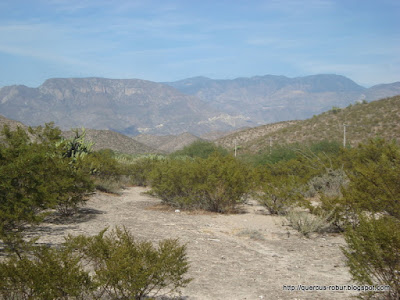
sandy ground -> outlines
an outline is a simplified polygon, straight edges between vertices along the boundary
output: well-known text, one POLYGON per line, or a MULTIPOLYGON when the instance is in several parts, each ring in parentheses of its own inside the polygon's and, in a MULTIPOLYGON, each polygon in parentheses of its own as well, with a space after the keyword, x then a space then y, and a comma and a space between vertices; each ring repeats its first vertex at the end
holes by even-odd
POLYGON ((351 284, 350 276, 344 262, 344 257, 340 250, 344 243, 343 238, 337 235, 315 236, 306 239, 285 224, 285 218, 267 215, 263 208, 254 203, 244 205, 242 214, 225 215, 201 212, 176 212, 172 209, 167 209, 160 204, 161 200, 142 194, 146 189, 139 187, 129 187, 119 196, 100 193, 93 195, 81 213, 69 222, 55 222, 42 224, 35 232, 41 236, 39 242, 56 244, 64 241, 63 237, 68 234, 79 234, 94 235, 107 226, 126 226, 137 238, 150 240, 155 242, 167 238, 177 238, 187 245, 190 268, 188 276, 195 279, 181 292, 184 299, 349 299, 357 293, 346 291, 285 291, 283 286, 316 285, 323 287, 351 284))

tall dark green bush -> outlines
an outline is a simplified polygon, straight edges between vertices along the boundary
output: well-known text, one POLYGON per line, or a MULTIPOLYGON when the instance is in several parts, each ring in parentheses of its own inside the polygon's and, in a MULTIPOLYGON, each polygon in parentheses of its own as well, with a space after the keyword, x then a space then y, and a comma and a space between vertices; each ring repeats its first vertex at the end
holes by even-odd
POLYGON ((150 175, 150 181, 153 193, 160 197, 164 202, 178 207, 197 208, 218 212, 227 212, 235 209, 236 205, 242 202, 252 183, 249 170, 244 164, 232 157, 214 153, 206 159, 201 158, 182 160, 167 160, 161 163, 154 169, 150 175))

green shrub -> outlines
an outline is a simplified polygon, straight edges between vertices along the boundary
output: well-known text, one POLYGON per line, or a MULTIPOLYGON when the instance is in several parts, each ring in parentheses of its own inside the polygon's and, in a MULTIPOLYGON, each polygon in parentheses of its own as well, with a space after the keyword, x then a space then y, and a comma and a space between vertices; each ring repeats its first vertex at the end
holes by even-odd
POLYGON ((171 154, 171 157, 176 158, 174 157, 185 156, 193 158, 197 157, 202 158, 208 158, 212 153, 217 152, 222 155, 227 155, 228 151, 220 146, 216 146, 215 144, 211 142, 204 141, 198 140, 200 141, 196 141, 189 145, 184 147, 182 150, 179 150, 171 154))
POLYGON ((339 155, 342 146, 339 142, 335 141, 323 140, 321 141, 312 143, 309 147, 310 151, 315 154, 323 153, 327 155, 339 155))
POLYGON ((283 163, 295 160, 299 160, 306 165, 307 163, 304 156, 307 156, 308 164, 312 164, 311 160, 315 160, 315 158, 319 156, 318 160, 329 158, 336 155, 339 155, 341 147, 340 143, 333 141, 323 140, 323 141, 306 144, 301 144, 297 143, 286 145, 275 146, 261 153, 249 156, 250 155, 243 155, 241 156, 244 160, 249 162, 256 166, 267 165, 265 164, 272 165, 279 163, 283 163))
POLYGON ((121 190, 129 181, 123 179, 128 176, 125 175, 126 171, 123 165, 120 164, 114 157, 113 151, 107 149, 88 153, 84 158, 80 160, 82 164, 82 168, 86 173, 91 175, 95 188, 100 191, 115 194, 120 194, 121 190))
POLYGON ((334 106, 333 106, 331 110, 328 111, 331 113, 336 114, 340 112, 341 110, 341 108, 334 106))
POLYGON ((81 158, 78 158, 74 164, 71 164, 69 159, 61 158, 53 167, 55 173, 51 180, 52 180, 54 187, 53 192, 57 194, 57 200, 56 207, 59 213, 65 216, 71 215, 75 213, 79 207, 84 205, 88 199, 88 196, 93 192, 93 183, 89 175, 84 168, 80 166, 80 162, 81 158))
POLYGON ((354 210, 386 213, 400 220, 400 203, 398 199, 400 198, 400 148, 395 142, 387 142, 381 139, 376 140, 370 140, 368 143, 359 145, 357 148, 348 150, 345 154, 345 166, 347 175, 350 181, 348 188, 343 191, 344 195, 344 205, 354 210))
POLYGON ((147 157, 140 158, 131 164, 125 166, 126 174, 129 175, 132 184, 138 186, 147 186, 149 183, 149 176, 152 171, 156 166, 158 162, 163 160, 164 158, 160 156, 149 156, 147 157))
POLYGON ((78 163, 71 163, 71 158, 63 157, 62 150, 56 145, 60 138, 60 130, 47 123, 44 128, 30 129, 31 137, 20 128, 12 132, 6 125, 2 132, 3 139, 0 145, 0 239, 7 243, 10 248, 16 250, 17 245, 22 241, 22 233, 27 226, 31 226, 41 221, 43 216, 41 213, 48 208, 58 208, 64 213, 70 213, 79 205, 85 202, 87 195, 92 191, 92 184, 88 175, 83 172, 78 163))
POLYGON ((117 180, 123 173, 122 167, 114 157, 112 152, 108 151, 98 151, 88 154, 83 160, 82 158, 83 168, 94 177, 98 179, 117 180))
POLYGON ((360 217, 359 225, 355 229, 349 228, 345 233, 345 238, 348 246, 342 250, 347 258, 347 265, 349 266, 351 275, 356 282, 362 285, 389 285, 391 290, 386 293, 386 299, 400 299, 400 221, 394 217, 384 216, 380 218, 372 218, 360 217))
POLYGON ((390 285, 391 289, 386 295, 388 299, 398 299, 400 295, 400 204, 400 188, 399 184, 400 176, 400 147, 394 142, 388 142, 381 139, 376 139, 360 145, 354 149, 347 150, 344 154, 344 165, 350 182, 347 188, 343 190, 343 198, 337 199, 336 204, 343 218, 349 225, 345 233, 348 248, 343 250, 347 258, 347 263, 354 280, 363 284, 381 284, 390 285))
POLYGON ((149 242, 136 241, 126 229, 117 228, 107 235, 105 229, 97 235, 92 237, 81 235, 75 237, 69 236, 64 244, 56 248, 50 248, 46 246, 36 246, 26 247, 27 251, 18 255, 14 254, 8 256, 0 262, 0 298, 5 299, 115 299, 142 299, 148 296, 154 296, 161 292, 163 294, 179 292, 180 288, 184 287, 192 280, 184 277, 189 268, 186 253, 186 246, 179 245, 178 240, 162 240, 156 248, 149 242))
POLYGON ((64 248, 60 249, 52 249, 45 246, 39 247, 38 246, 31 248, 32 252, 19 257, 15 255, 10 256, 0 263, 0 294, 3 299, 69 299, 74 296, 77 299, 86 299, 91 291, 95 288, 88 272, 83 270, 79 256, 75 255, 72 251, 64 248))
POLYGON ((279 162, 283 162, 291 160, 296 158, 297 154, 295 150, 296 145, 285 145, 283 146, 278 146, 274 147, 267 152, 260 153, 256 155, 252 155, 251 157, 245 156, 244 157, 247 161, 251 162, 253 165, 258 166, 269 164, 271 165, 279 162))
POLYGON ((304 203, 304 199, 301 192, 300 185, 295 177, 291 176, 277 176, 271 175, 265 179, 261 186, 260 190, 254 193, 255 198, 257 199, 259 203, 267 208, 271 214, 279 214, 281 215, 286 214, 291 207, 304 203))
POLYGON ((159 164, 152 172, 150 176, 150 180, 153 193, 158 196, 166 203, 175 206, 189 208, 198 208, 218 212, 226 212, 234 210, 237 204, 242 202, 244 197, 251 187, 250 173, 244 164, 232 157, 215 153, 206 159, 168 160, 159 164))
POLYGON ((188 264, 186 254, 186 247, 179 245, 178 240, 165 240, 160 242, 157 248, 153 246, 151 242, 144 242, 136 241, 132 235, 125 229, 117 228, 107 235, 105 235, 105 229, 99 234, 93 237, 81 236, 67 238, 67 246, 77 250, 82 256, 86 260, 90 262, 94 272, 93 280, 99 288, 98 291, 99 295, 106 294, 112 299, 141 299, 149 295, 154 296, 160 292, 166 293, 179 292, 179 289, 186 286, 191 280, 183 277, 188 270, 188 264))

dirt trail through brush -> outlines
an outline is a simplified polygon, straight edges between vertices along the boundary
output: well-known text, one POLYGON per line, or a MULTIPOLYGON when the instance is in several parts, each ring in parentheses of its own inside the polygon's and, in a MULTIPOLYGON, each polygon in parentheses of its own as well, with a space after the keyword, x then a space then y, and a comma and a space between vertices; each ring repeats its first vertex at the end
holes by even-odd
POLYGON ((321 287, 335 285, 339 286, 352 284, 340 248, 345 243, 340 236, 317 236, 307 239, 287 226, 282 226, 285 222, 284 218, 267 215, 262 207, 254 203, 243 205, 243 214, 226 215, 196 212, 176 212, 172 209, 165 209, 160 204, 161 200, 142 194, 146 189, 139 187, 132 187, 123 191, 121 197, 98 192, 88 201, 86 208, 70 223, 45 223, 39 228, 40 242, 54 244, 63 242, 63 237, 68 234, 78 234, 95 235, 104 227, 124 226, 138 238, 156 242, 166 238, 179 238, 180 242, 187 244, 190 267, 189 276, 195 279, 182 291, 183 299, 349 299, 356 293, 347 291, 285 291, 282 286, 317 285, 321 287))

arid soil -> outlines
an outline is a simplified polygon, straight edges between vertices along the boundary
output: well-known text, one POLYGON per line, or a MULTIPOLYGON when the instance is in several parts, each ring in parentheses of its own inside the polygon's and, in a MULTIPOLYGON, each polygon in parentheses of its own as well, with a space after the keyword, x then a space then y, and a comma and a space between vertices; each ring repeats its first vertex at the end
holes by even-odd
POLYGON ((64 241, 63 237, 68 234, 78 234, 95 235, 104 227, 124 226, 140 239, 147 239, 155 242, 167 238, 177 238, 187 245, 190 270, 188 275, 194 279, 182 292, 182 299, 349 299, 357 293, 346 291, 285 291, 283 285, 326 286, 351 284, 350 276, 344 262, 344 257, 339 247, 345 245, 343 238, 337 235, 316 235, 309 238, 305 238, 285 224, 285 218, 267 215, 263 208, 252 202, 243 206, 244 213, 227 215, 202 212, 176 212, 161 205, 161 201, 142 193, 147 189, 139 187, 131 187, 124 190, 121 196, 98 193, 91 197, 86 206, 73 220, 66 222, 51 222, 42 224, 34 234, 41 234, 39 242, 56 244, 64 241))

